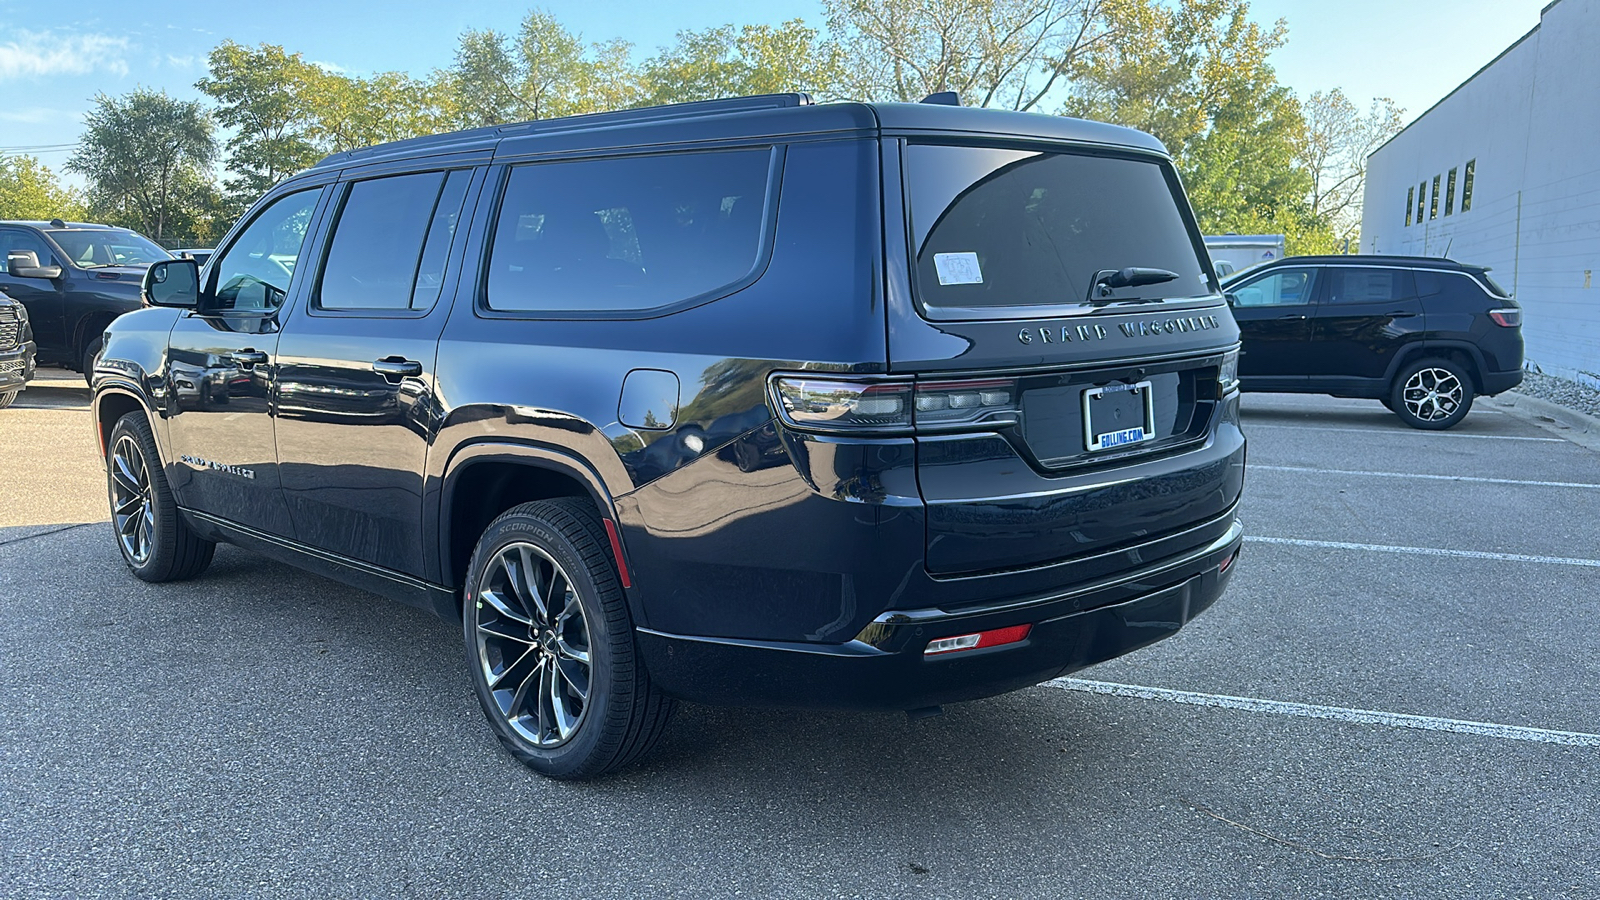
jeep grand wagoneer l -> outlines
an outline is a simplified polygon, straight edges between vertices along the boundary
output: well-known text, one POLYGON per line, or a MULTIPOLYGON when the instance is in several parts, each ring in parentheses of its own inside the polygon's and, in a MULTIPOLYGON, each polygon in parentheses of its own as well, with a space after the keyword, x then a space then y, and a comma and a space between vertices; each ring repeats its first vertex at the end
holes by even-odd
POLYGON ((628 763, 658 740, 674 701, 916 710, 1030 686, 1167 637, 1220 596, 1241 542, 1236 513, 1245 467, 1235 379, 1237 335, 1170 159, 1151 136, 1089 121, 938 105, 813 104, 801 94, 706 102, 473 130, 338 154, 273 188, 234 228, 203 268, 188 260, 156 262, 145 281, 149 307, 116 320, 97 370, 94 411, 108 468, 116 541, 135 576, 154 582, 198 575, 224 540, 459 620, 477 695, 495 732, 515 756, 552 777, 586 778, 628 763))

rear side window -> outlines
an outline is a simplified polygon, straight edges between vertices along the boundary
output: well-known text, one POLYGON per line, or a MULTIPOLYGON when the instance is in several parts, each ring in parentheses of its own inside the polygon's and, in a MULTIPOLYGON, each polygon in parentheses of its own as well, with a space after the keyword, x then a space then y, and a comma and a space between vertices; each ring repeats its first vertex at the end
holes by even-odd
POLYGON ((1412 276, 1409 270, 1334 266, 1327 270, 1328 283, 1327 302, 1332 304, 1373 303, 1410 299, 1417 296, 1412 276))
POLYGON ((430 308, 438 298, 455 219, 459 217, 469 173, 460 171, 448 174, 437 172, 385 177, 351 184, 337 223, 322 272, 317 298, 319 308, 331 310, 398 310, 430 308))
POLYGON ((914 145, 906 148, 906 182, 910 200, 917 289, 922 302, 930 308, 978 308, 997 313, 1000 308, 1085 303, 1097 272, 1133 267, 1166 269, 1178 277, 1165 283, 1116 290, 1114 299, 1193 297, 1210 292, 1202 263, 1180 211, 1176 184, 1162 163, 1153 160, 994 148, 914 145))
POLYGON ((594 314, 649 310, 713 295, 747 278, 756 267, 764 233, 773 150, 756 149, 533 164, 512 168, 499 213, 488 265, 486 304, 493 311, 594 314))

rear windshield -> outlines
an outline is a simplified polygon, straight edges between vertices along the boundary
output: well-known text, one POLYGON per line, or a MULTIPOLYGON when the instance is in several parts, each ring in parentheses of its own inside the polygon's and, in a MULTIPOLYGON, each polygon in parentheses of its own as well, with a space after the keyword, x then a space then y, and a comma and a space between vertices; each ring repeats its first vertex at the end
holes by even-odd
POLYGON ((1097 273, 1131 267, 1165 269, 1179 277, 1163 283, 1117 289, 1112 299, 1161 299, 1204 295, 1211 289, 1163 165, 1153 160, 997 148, 913 145, 906 150, 906 180, 909 196, 919 298, 928 307, 985 309, 999 314, 999 308, 1085 303, 1097 273))

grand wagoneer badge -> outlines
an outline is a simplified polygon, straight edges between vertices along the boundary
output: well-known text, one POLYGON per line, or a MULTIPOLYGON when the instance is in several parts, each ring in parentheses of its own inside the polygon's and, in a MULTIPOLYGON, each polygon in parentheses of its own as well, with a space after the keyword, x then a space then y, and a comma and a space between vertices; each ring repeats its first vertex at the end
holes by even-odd
MULTIPOLYGON (((1118 323, 1118 329, 1128 338, 1195 332, 1220 328, 1220 321, 1216 315, 1193 316, 1118 323)), ((1111 333, 1102 324, 1087 325, 1067 325, 1036 328, 1024 328, 1018 332, 1018 341, 1023 344, 1032 344, 1036 338, 1044 343, 1064 343, 1103 340, 1111 333)))

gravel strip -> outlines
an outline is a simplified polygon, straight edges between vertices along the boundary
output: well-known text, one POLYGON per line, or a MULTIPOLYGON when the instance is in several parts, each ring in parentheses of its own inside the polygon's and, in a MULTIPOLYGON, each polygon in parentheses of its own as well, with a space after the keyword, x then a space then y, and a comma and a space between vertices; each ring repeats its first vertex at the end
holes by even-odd
POLYGON ((1600 391, 1570 380, 1548 375, 1526 372, 1522 383, 1515 389, 1516 393, 1548 401, 1591 416, 1600 417, 1600 391))

